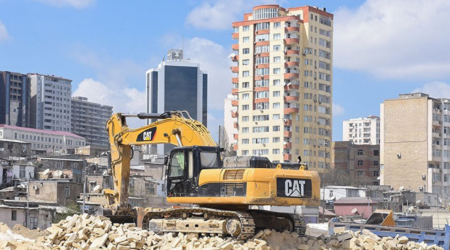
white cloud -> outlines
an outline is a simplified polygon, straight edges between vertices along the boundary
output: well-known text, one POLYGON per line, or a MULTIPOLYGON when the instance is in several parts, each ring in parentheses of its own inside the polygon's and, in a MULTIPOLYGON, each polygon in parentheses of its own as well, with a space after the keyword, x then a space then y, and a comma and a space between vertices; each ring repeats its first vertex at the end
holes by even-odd
POLYGON ((207 72, 208 76, 208 109, 219 110, 223 110, 224 100, 231 91, 232 86, 231 81, 232 74, 230 68, 232 62, 228 57, 229 51, 223 47, 223 46, 205 38, 195 37, 184 43, 184 57, 189 59, 193 62, 199 63, 201 69, 207 72))
POLYGON ((425 84, 423 85, 425 86, 413 90, 412 93, 422 92, 423 93, 428 94, 433 98, 450 98, 450 84, 449 84, 442 82, 430 82, 425 84))
POLYGON ((353 10, 344 8, 338 9, 334 14, 335 19, 334 26, 334 40, 335 66, 339 68, 366 71, 383 78, 408 79, 438 79, 450 76, 450 46, 450 29, 447 24, 450 13, 450 1, 444 0, 418 0, 414 1, 406 0, 368 0, 358 8, 353 10))
POLYGON ((95 0, 33 0, 35 1, 42 2, 42 3, 60 7, 67 7, 83 8, 87 7, 95 2, 95 0))
POLYGON ((333 115, 334 117, 341 116, 345 113, 345 108, 338 104, 334 103, 333 102, 332 112, 333 110, 333 115))
POLYGON ((8 39, 9 37, 7 30, 5 26, 0 19, 0 41, 3 41, 8 39))
POLYGON ((278 1, 273 1, 265 0, 261 1, 251 0, 235 0, 231 2, 227 0, 217 0, 212 3, 209 1, 204 1, 197 7, 192 10, 188 15, 186 20, 186 24, 192 26, 196 28, 206 29, 219 30, 231 29, 231 23, 243 19, 242 13, 251 12, 253 6, 257 5, 261 5, 269 3, 275 4, 273 3, 278 1))

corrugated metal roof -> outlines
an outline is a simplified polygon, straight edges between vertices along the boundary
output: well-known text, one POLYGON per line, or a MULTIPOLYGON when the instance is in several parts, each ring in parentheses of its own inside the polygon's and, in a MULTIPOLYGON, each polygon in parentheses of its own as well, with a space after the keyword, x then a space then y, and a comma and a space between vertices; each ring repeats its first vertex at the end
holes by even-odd
POLYGON ((355 204, 377 204, 377 202, 368 197, 344 197, 334 202, 334 205, 355 204))

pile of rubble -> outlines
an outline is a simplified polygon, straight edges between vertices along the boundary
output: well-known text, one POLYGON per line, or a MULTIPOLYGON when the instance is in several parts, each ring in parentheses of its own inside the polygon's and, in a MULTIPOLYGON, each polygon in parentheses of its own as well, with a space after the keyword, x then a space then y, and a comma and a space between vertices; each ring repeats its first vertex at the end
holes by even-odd
POLYGON ((322 236, 316 237, 301 237, 294 233, 272 231, 267 229, 259 232, 251 239, 244 242, 237 241, 230 238, 224 238, 217 236, 200 236, 196 234, 171 233, 160 235, 136 227, 132 224, 115 224, 105 217, 96 217, 86 215, 69 217, 47 229, 49 234, 35 241, 4 241, 0 242, 0 248, 10 250, 33 249, 75 249, 79 250, 96 249, 122 250, 135 249, 204 249, 229 250, 233 249, 252 250, 278 250, 287 249, 318 250, 327 249, 331 250, 348 249, 360 249, 383 250, 418 249, 431 250, 443 248, 435 246, 428 246, 424 243, 409 242, 407 237, 397 237, 393 238, 387 237, 381 238, 367 230, 360 232, 346 231, 342 228, 335 228, 336 235, 329 237, 322 236))

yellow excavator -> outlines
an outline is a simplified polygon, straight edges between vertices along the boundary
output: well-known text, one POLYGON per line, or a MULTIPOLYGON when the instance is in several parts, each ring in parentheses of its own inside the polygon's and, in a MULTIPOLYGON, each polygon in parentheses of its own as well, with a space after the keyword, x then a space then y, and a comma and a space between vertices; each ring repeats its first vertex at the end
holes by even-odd
POLYGON ((250 209, 262 205, 285 206, 305 205, 318 206, 320 202, 320 181, 317 172, 307 170, 306 166, 301 164, 293 164, 287 167, 283 164, 273 165, 266 157, 248 156, 221 158, 221 150, 215 143, 206 127, 190 117, 186 111, 171 111, 160 114, 142 113, 135 115, 115 114, 106 122, 111 148, 111 167, 114 189, 103 190, 108 202, 102 213, 115 221, 126 218, 131 219, 140 227, 159 232, 203 233, 217 235, 230 235, 235 238, 243 240, 253 236, 256 230, 269 228, 279 231, 288 231, 304 234, 306 227, 302 218, 295 214, 280 213, 256 209, 250 209), (150 145, 152 144, 172 144, 176 145, 165 162, 166 168, 165 174, 167 202, 175 204, 189 204, 166 209, 148 208, 132 208, 128 202, 128 191, 130 176, 130 160, 132 156, 132 145, 150 145), (137 129, 130 129, 125 120, 130 117, 136 117, 140 119, 152 119, 152 123, 137 129))

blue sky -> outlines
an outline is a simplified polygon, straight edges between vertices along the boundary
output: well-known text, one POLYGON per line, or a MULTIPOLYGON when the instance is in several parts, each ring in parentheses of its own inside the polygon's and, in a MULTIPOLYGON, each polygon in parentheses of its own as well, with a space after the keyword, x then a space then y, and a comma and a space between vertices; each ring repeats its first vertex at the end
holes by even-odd
MULTIPOLYGON (((450 29, 447 25, 450 14, 450 0, 384 0, 310 1, 200 0, 179 1, 59 0, 0 0, 0 69, 22 73, 35 72, 60 76, 73 80, 72 93, 87 96, 90 100, 114 106, 116 112, 145 112, 145 71, 158 65, 168 49, 184 47, 186 56, 199 63, 209 74, 209 128, 216 138, 217 128, 223 121, 223 99, 231 90, 231 73, 228 67, 232 64, 227 57, 231 52, 231 22, 241 20, 243 13, 250 12, 253 5, 277 3, 285 7, 308 5, 324 7, 334 15, 334 95, 333 140, 342 140, 342 120, 379 114, 379 105, 383 100, 396 97, 401 93, 423 91, 435 97, 450 97, 450 29)), ((141 123, 131 123, 137 127, 141 123)))

